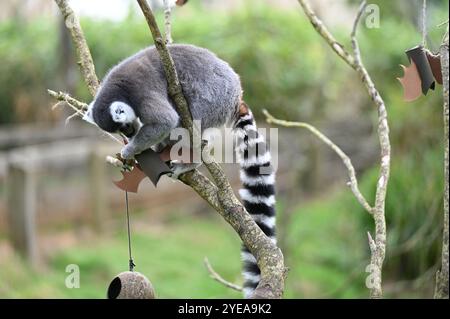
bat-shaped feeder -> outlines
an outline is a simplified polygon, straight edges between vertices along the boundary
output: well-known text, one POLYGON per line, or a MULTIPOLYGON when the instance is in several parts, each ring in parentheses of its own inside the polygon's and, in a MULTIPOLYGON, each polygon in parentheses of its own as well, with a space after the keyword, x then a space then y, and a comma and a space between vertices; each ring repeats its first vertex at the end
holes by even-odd
POLYGON ((119 181, 114 181, 114 184, 119 188, 125 191, 137 193, 140 182, 147 176, 156 187, 159 180, 163 175, 171 172, 170 168, 165 162, 170 159, 169 149, 165 149, 162 153, 157 153, 150 149, 149 149, 135 156, 136 162, 132 170, 130 171, 122 171, 123 179, 119 181))
POLYGON ((417 46, 410 49, 405 52, 410 62, 410 66, 406 67, 401 65, 404 71, 404 77, 398 78, 404 89, 404 101, 414 101, 422 95, 426 95, 429 89, 435 90, 435 83, 442 84, 441 60, 439 55, 435 55, 422 46, 417 46))

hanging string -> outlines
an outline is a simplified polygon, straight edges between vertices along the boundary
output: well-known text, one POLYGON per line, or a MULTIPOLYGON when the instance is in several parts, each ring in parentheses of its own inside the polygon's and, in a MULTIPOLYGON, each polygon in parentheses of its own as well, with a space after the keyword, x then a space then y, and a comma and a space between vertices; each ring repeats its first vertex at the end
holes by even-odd
POLYGON ((422 11, 422 45, 425 49, 426 45, 427 29, 426 20, 427 22, 427 0, 423 0, 422 11))
POLYGON ((129 270, 132 271, 134 270, 135 265, 132 257, 131 244, 131 234, 130 227, 129 210, 128 193, 126 190, 125 192, 126 207, 127 227, 128 244, 129 262, 129 270))

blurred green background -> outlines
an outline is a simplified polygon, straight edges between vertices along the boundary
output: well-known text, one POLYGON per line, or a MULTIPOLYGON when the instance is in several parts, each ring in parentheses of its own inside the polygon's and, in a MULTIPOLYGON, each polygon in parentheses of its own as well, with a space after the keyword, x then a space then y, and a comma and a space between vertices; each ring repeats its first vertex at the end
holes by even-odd
MULTIPOLYGON (((241 76, 246 100, 264 127, 261 109, 265 108, 279 118, 307 121, 320 128, 352 155, 359 174, 362 191, 372 203, 378 171, 377 162, 376 112, 356 74, 335 56, 313 29, 296 1, 232 1, 225 8, 220 2, 191 0, 186 6, 176 9, 173 15, 173 36, 176 43, 189 43, 208 48, 230 63, 241 76), (351 146, 365 136, 357 151, 351 146), (348 135, 346 131, 359 126, 348 135)), ((408 63, 404 51, 421 43, 419 14, 422 2, 410 0, 390 1, 369 1, 380 6, 380 28, 371 29, 361 26, 358 36, 364 61, 388 107, 393 157, 386 211, 388 238, 384 277, 385 297, 400 298, 431 298, 433 293, 435 272, 439 264, 442 232, 443 158, 442 92, 441 86, 415 102, 407 103, 402 100, 402 89, 396 78, 403 75, 399 65, 408 63)), ((365 298, 369 295, 364 283, 367 275, 364 270, 369 261, 366 231, 373 231, 372 220, 357 203, 345 185, 345 171, 338 159, 305 131, 280 131, 279 138, 285 141, 293 155, 285 148, 279 148, 281 168, 292 176, 286 184, 279 182, 278 223, 280 241, 289 269, 286 291, 287 298, 365 298)), ((204 256, 208 256, 215 270, 231 281, 240 283, 239 240, 230 227, 209 208, 200 204, 189 209, 176 202, 165 208, 165 214, 149 215, 144 205, 133 212, 133 249, 139 271, 147 275, 153 283, 160 298, 239 298, 240 294, 224 287, 210 279, 202 262, 204 256)), ((39 236, 47 237, 44 260, 34 267, 12 250, 8 242, 7 209, 3 204, 3 228, 0 224, 0 298, 104 298, 107 285, 114 275, 127 267, 127 246, 122 202, 111 209, 116 212, 103 233, 84 231, 81 219, 69 219, 52 228, 51 219, 40 224, 39 236), (64 284, 67 264, 78 264, 81 271, 81 288, 68 290, 64 284), (73 237, 62 249, 56 249, 54 243, 73 237)), ((47 12, 21 16, 21 10, 0 19, 0 123, 6 136, 11 128, 38 123, 48 128, 63 125, 67 113, 61 110, 51 111, 52 101, 46 93, 47 88, 66 91, 83 101, 89 101, 90 97, 78 73, 68 35, 52 1, 47 12)), ((152 40, 141 14, 130 4, 129 13, 119 20, 82 16, 81 20, 100 78, 116 63, 149 44, 152 40)), ((350 26, 358 4, 354 1, 318 1, 316 8, 342 44, 349 48, 350 26)), ((430 0, 428 4, 428 47, 435 51, 439 46, 446 27, 436 27, 448 19, 448 1, 430 0)), ((4 203, 7 185, 0 188, 4 203)), ((162 26, 162 12, 158 10, 158 18, 162 26)), ((84 187, 82 177, 77 187, 84 187)), ((10 146, 6 147, 1 152, 8 153, 10 146)))

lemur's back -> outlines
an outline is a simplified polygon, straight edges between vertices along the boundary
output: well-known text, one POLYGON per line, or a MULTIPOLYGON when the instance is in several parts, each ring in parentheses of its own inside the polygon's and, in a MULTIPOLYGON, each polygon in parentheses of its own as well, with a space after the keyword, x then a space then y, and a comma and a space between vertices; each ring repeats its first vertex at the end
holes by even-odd
MULTIPOLYGON (((227 63, 208 50, 190 45, 173 44, 168 46, 176 67, 183 92, 189 104, 193 118, 202 120, 202 128, 217 127, 225 124, 224 119, 228 120, 236 115, 242 91, 239 77, 227 63)), ((132 100, 130 105, 139 105, 141 101, 154 98, 163 98, 168 99, 167 84, 162 64, 157 49, 153 46, 141 51, 135 55, 125 60, 111 70, 104 80, 114 82, 127 81, 127 88, 132 90, 128 95, 132 100), (134 83, 129 84, 131 78, 134 83)))

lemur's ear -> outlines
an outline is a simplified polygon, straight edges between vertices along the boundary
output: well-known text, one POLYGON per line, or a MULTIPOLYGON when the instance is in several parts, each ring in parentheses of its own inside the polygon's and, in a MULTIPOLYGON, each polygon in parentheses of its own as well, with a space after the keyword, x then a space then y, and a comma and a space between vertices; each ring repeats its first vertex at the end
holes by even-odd
POLYGON ((82 119, 90 123, 95 124, 93 117, 93 112, 92 110, 94 102, 91 102, 88 106, 88 108, 82 119))
POLYGON ((114 101, 110 106, 110 114, 112 118, 113 121, 117 123, 130 123, 136 120, 136 115, 133 109, 127 104, 123 102, 119 101, 114 101))

